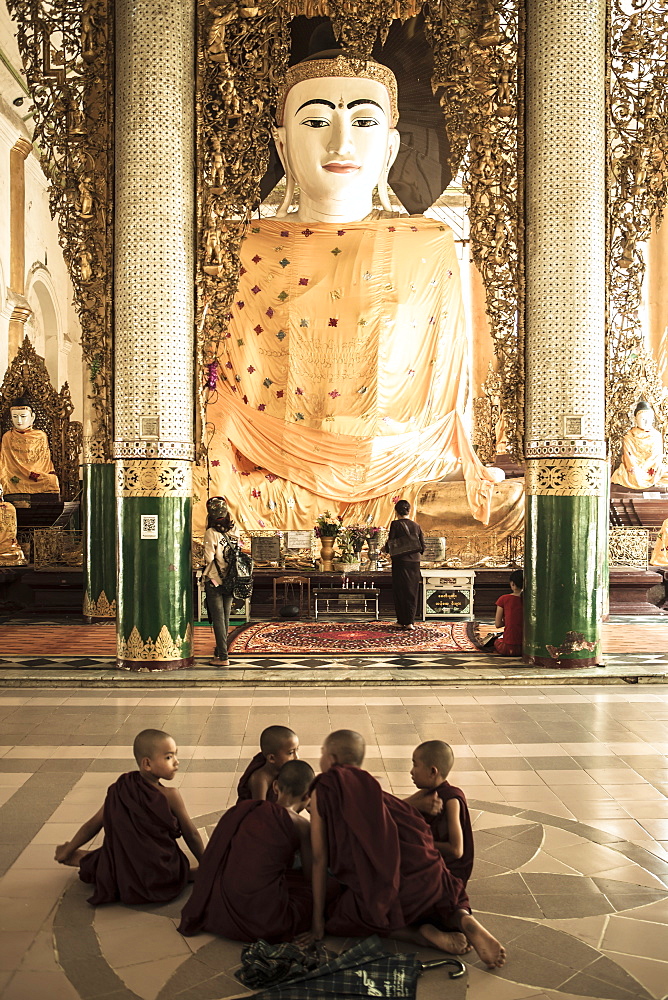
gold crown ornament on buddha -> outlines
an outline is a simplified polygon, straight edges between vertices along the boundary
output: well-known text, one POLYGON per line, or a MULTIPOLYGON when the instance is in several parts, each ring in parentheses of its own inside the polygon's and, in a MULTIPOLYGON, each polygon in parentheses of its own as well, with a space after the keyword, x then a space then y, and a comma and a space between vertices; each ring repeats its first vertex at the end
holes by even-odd
POLYGON ((394 73, 386 66, 377 62, 339 54, 336 58, 317 58, 305 60, 288 68, 284 85, 279 88, 276 120, 278 127, 282 126, 287 95, 293 86, 302 81, 312 79, 346 77, 368 79, 381 83, 387 90, 390 101, 390 126, 395 128, 399 117, 397 82, 394 73))

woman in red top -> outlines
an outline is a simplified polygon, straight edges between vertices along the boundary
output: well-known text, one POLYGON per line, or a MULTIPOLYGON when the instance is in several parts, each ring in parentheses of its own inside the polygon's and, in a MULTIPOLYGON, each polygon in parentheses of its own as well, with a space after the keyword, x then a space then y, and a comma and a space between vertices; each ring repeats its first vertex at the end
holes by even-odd
POLYGON ((512 593, 502 595, 496 602, 496 611, 495 626, 498 630, 503 626, 503 635, 494 641, 494 652, 499 655, 506 656, 522 656, 523 620, 523 573, 521 569, 511 572, 509 580, 512 593))

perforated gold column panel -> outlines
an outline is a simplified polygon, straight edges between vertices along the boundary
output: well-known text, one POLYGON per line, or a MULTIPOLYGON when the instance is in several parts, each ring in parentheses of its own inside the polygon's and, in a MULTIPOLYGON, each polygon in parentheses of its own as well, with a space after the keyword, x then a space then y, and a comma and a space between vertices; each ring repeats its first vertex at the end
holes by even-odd
POLYGON ((119 572, 118 609, 118 662, 131 669, 171 669, 192 663, 192 586, 190 567, 190 497, 174 487, 174 475, 189 481, 190 464, 194 457, 194 134, 195 0, 116 0, 115 181, 115 454, 119 482, 139 482, 150 464, 155 480, 150 491, 117 493, 119 572))
POLYGON ((525 218, 526 222, 526 408, 527 510, 525 625, 524 656, 533 662, 569 666, 600 662, 599 626, 605 604, 608 477, 605 436, 605 134, 606 0, 526 0, 525 218))

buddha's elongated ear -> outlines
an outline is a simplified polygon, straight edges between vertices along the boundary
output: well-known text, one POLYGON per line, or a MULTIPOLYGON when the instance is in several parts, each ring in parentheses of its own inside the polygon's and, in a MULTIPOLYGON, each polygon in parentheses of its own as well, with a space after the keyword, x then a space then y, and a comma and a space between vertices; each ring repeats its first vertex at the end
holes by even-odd
POLYGON ((278 156, 284 168, 286 180, 286 188, 285 195, 281 204, 276 212, 276 218, 283 218, 287 216, 293 199, 295 188, 295 180, 290 169, 286 153, 285 142, 285 133, 286 131, 284 127, 275 127, 272 132, 278 156))
POLYGON ((377 185, 379 199, 384 210, 388 212, 393 212, 394 210, 391 204, 388 187, 388 178, 389 172, 399 152, 400 140, 400 136, 398 130, 392 129, 389 134, 388 143, 388 154, 385 167, 377 185))

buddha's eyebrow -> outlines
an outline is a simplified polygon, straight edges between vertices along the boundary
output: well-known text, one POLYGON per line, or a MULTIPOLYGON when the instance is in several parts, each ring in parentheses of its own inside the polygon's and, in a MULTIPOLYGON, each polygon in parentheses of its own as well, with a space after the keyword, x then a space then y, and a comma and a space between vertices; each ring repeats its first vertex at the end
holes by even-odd
MULTIPOLYGON (((304 108, 311 105, 324 105, 334 110, 335 110, 335 104, 325 99, 312 99, 303 103, 294 114, 297 114, 304 108)), ((351 109, 358 106, 371 104, 379 108, 384 113, 382 106, 375 101, 370 99, 357 99, 347 104, 347 108, 351 109)))
POLYGON ((347 105, 347 108, 350 109, 360 105, 366 105, 371 104, 379 108, 384 114, 384 110, 379 103, 373 100, 369 99, 358 99, 351 102, 347 105))
POLYGON ((336 108, 334 103, 324 99, 312 99, 305 102, 299 107, 295 113, 296 114, 304 108, 310 105, 325 105, 330 108, 334 110, 336 108))

